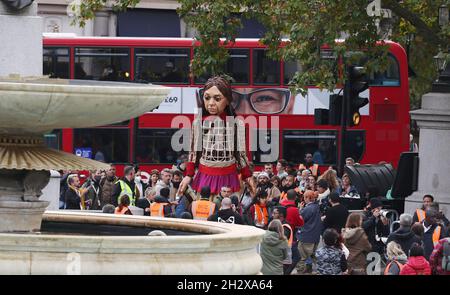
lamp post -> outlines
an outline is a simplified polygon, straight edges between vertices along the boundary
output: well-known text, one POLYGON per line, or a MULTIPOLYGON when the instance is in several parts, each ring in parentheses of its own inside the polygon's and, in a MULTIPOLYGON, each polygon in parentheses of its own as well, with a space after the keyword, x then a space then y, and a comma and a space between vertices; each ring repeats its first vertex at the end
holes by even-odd
MULTIPOLYGON (((433 82, 432 87, 432 92, 450 93, 450 71, 449 56, 450 58, 448 47, 445 53, 440 49, 438 54, 434 58, 435 64, 439 73, 437 80, 433 82)), ((442 4, 439 8, 438 15, 438 20, 439 24, 442 28, 449 25, 449 9, 446 4, 442 4)))

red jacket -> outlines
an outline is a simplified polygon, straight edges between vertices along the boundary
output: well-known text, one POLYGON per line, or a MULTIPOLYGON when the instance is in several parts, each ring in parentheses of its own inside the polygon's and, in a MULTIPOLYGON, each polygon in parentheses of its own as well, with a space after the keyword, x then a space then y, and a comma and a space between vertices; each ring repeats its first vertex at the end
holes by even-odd
POLYGON ((301 227, 304 225, 304 221, 302 217, 301 217, 299 213, 299 209, 295 206, 295 201, 285 200, 280 203, 280 205, 285 207, 287 208, 286 212, 286 222, 290 225, 294 232, 295 232, 295 228, 301 227))
POLYGON ((400 275, 431 275, 431 269, 429 264, 427 260, 422 256, 417 256, 415 257, 410 257, 407 262, 404 266, 400 273, 400 275))

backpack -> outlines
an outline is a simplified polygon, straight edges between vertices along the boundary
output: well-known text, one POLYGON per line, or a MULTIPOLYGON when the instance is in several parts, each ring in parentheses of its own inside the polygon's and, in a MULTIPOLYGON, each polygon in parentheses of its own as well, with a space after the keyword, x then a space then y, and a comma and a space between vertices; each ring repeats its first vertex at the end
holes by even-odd
POLYGON ((396 260, 392 260, 394 261, 389 262, 386 266, 384 273, 384 275, 396 275, 390 272, 390 271, 393 264, 397 265, 398 271, 397 275, 399 275, 404 266, 403 264, 396 260))
POLYGON ((445 271, 449 272, 450 270, 450 239, 448 238, 444 240, 443 247, 443 251, 442 266, 442 270, 445 271))

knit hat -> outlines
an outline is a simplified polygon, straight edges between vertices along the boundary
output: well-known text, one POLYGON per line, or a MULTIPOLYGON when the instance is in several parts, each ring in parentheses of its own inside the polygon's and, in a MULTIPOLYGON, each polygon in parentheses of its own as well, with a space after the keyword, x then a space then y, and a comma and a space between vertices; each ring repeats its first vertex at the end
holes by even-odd
POLYGON ((269 173, 267 173, 263 171, 264 172, 260 172, 258 175, 258 179, 261 177, 265 177, 269 179, 270 178, 268 174, 269 173))

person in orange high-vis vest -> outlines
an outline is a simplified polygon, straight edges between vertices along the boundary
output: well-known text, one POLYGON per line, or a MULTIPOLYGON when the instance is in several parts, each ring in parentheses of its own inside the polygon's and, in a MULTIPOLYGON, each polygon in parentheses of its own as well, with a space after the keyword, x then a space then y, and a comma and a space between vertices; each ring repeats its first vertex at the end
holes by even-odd
POLYGON ((426 259, 430 259, 429 258, 435 246, 439 240, 445 237, 446 233, 445 229, 443 230, 442 226, 438 224, 436 220, 438 213, 436 210, 429 208, 426 211, 426 217, 422 224, 424 228, 423 243, 424 250, 426 259))
POLYGON ((130 204, 130 199, 128 195, 122 195, 119 199, 120 201, 119 206, 115 208, 114 214, 123 215, 133 215, 128 207, 130 204))
POLYGON ((155 217, 167 217, 172 215, 172 213, 171 204, 169 200, 170 192, 170 188, 166 187, 162 188, 159 193, 159 196, 156 196, 154 200, 150 206, 150 216, 155 217))
POLYGON ((416 209, 415 213, 413 217, 413 223, 416 222, 422 222, 426 217, 426 211, 429 207, 434 201, 434 197, 431 195, 424 195, 423 198, 423 204, 421 208, 416 209))
POLYGON ((305 154, 305 164, 300 164, 298 168, 298 170, 303 171, 301 170, 308 169, 311 171, 311 175, 312 175, 317 178, 318 177, 320 173, 318 164, 314 164, 312 154, 309 153, 305 154))
POLYGON ((252 220, 253 221, 255 226, 259 228, 266 229, 268 224, 268 218, 269 220, 267 205, 267 193, 266 191, 262 191, 257 194, 256 200, 257 198, 257 202, 252 206, 250 208, 249 212, 250 216, 250 220, 252 220))
POLYGON ((213 215, 214 214, 216 210, 216 206, 214 202, 209 201, 209 200, 211 193, 209 186, 202 187, 200 193, 201 199, 196 201, 192 202, 191 207, 191 212, 194 220, 207 220, 209 216, 213 215))
POLYGON ((167 205, 169 205, 169 203, 161 203, 153 202, 150 206, 150 216, 155 217, 165 217, 164 211, 164 207, 167 205))

